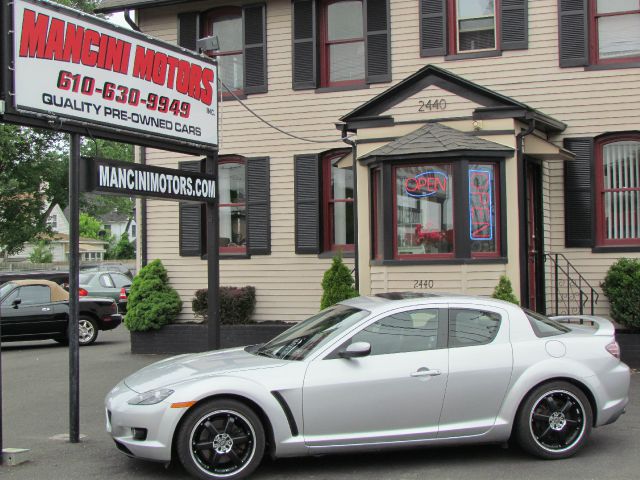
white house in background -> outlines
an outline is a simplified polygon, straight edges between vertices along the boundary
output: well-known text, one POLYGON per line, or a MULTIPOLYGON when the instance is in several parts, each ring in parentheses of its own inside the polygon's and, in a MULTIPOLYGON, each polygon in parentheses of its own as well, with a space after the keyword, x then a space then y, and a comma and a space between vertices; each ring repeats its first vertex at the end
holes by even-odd
POLYGON ((66 211, 63 211, 60 206, 56 204, 53 208, 50 214, 48 219, 48 223, 51 227, 54 232, 60 233, 69 234, 69 223, 66 211))
POLYGON ((101 216, 99 218, 103 225, 103 229, 111 234, 116 241, 119 240, 123 233, 127 231, 130 241, 135 241, 137 232, 137 226, 134 217, 129 223, 129 219, 128 215, 116 212, 112 212, 101 216))

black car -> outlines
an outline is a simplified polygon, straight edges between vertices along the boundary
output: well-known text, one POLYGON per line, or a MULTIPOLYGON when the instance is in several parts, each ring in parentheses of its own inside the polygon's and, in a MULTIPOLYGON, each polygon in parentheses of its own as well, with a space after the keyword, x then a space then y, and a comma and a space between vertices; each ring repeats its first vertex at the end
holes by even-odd
MULTIPOLYGON (((61 343, 68 343, 68 292, 55 282, 47 280, 16 280, 0 285, 0 307, 1 341, 15 341, 53 339, 61 343)), ((116 328, 122 321, 116 302, 112 299, 88 297, 90 298, 80 298, 79 309, 79 345, 89 345, 96 340, 99 330, 108 330, 116 328)))

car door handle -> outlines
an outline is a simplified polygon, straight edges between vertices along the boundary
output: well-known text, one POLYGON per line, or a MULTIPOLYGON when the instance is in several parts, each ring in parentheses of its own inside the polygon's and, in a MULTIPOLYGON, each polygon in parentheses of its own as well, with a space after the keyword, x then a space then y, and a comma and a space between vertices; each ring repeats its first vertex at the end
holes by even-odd
POLYGON ((416 371, 411 373, 410 376, 413 377, 419 377, 436 376, 441 375, 442 372, 440 370, 436 369, 421 368, 416 371))
POLYGON ((51 308, 47 307, 43 307, 42 310, 43 312, 47 312, 51 311, 51 308))

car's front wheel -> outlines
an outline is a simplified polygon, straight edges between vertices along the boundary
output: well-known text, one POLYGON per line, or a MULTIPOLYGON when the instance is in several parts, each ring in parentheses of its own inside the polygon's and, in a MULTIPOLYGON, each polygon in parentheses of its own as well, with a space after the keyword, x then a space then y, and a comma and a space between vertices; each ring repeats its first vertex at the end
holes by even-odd
POLYGON ((516 438, 524 450, 536 456, 546 459, 560 459, 572 456, 584 445, 591 431, 593 422, 593 414, 589 401, 583 392, 573 384, 561 381, 543 384, 528 395, 521 407, 518 414, 516 429, 516 438))
POLYGON ((205 480, 218 479, 235 480, 245 478, 255 470, 262 459, 265 447, 265 435, 262 423, 253 410, 241 402, 223 399, 207 401, 188 412, 178 431, 177 442, 178 457, 187 471, 197 477, 205 480))
POLYGON ((98 327, 95 321, 88 317, 84 316, 80 316, 78 325, 79 329, 78 336, 79 334, 79 346, 85 346, 91 344, 97 339, 98 333, 98 327))

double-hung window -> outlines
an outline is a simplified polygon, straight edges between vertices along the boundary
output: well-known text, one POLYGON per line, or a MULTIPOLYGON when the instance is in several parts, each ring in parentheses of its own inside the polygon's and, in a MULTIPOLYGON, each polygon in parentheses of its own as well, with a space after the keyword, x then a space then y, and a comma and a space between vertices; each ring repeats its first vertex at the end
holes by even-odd
POLYGON ((456 24, 456 51, 459 53, 479 51, 496 49, 496 2, 493 0, 455 0, 456 24))
POLYGON ((323 223, 324 251, 353 251, 355 242, 354 213, 354 193, 353 172, 351 166, 340 166, 336 163, 344 157, 344 153, 325 155, 323 162, 323 216, 325 220, 323 223))
POLYGON ((244 84, 243 26, 242 17, 242 9, 238 7, 227 7, 213 10, 206 15, 204 27, 206 36, 216 35, 219 45, 219 50, 206 52, 217 59, 220 79, 223 84, 221 90, 223 96, 229 92, 242 93, 244 84))
POLYGON ((627 62, 631 60, 640 60, 640 0, 593 0, 591 4, 593 35, 593 42, 592 57, 595 63, 614 63, 627 62))
POLYGON ((245 161, 240 158, 224 159, 219 165, 218 172, 220 254, 229 253, 246 254, 247 227, 246 206, 246 198, 245 161))
POLYGON ((596 228, 597 236, 597 244, 605 246, 640 245, 640 135, 624 137, 616 137, 596 142, 596 177, 597 189, 596 204, 597 224, 596 228))

